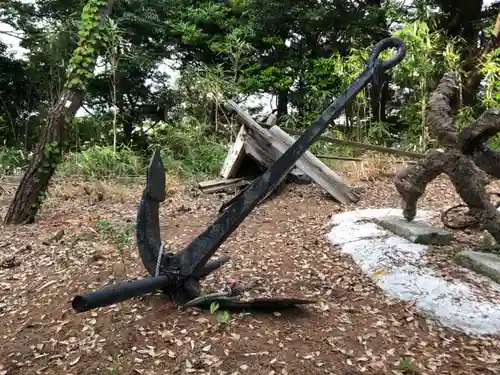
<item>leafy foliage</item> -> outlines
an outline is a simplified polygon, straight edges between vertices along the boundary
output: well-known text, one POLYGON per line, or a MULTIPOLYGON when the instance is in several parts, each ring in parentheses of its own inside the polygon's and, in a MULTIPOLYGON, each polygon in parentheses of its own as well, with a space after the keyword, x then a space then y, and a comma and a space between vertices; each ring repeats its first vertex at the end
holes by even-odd
POLYGON ((68 82, 76 88, 83 83, 87 88, 82 114, 69 122, 67 152, 61 173, 78 173, 90 176, 101 176, 107 174, 142 173, 151 147, 160 147, 171 171, 183 176, 214 173, 219 167, 235 129, 219 104, 220 97, 230 98, 242 103, 257 96, 271 97, 280 122, 286 126, 301 129, 308 125, 362 70, 372 45, 386 36, 393 35, 403 38, 408 46, 407 58, 390 73, 390 85, 385 104, 386 118, 378 122, 371 112, 370 89, 361 93, 336 123, 330 134, 339 138, 382 143, 422 151, 432 144, 425 126, 425 108, 428 96, 444 71, 452 69, 461 75, 465 91, 471 93, 457 117, 465 124, 488 107, 498 106, 500 74, 498 49, 481 54, 488 41, 498 2, 484 9, 480 0, 462 1, 457 9, 449 0, 421 0, 408 2, 404 7, 395 1, 365 0, 354 3, 337 0, 326 2, 306 0, 291 2, 252 0, 215 1, 179 0, 129 0, 116 3, 106 28, 100 28, 95 9, 105 3, 101 0, 79 1, 37 0, 31 3, 10 0, 0 11, 0 18, 22 33, 20 45, 28 51, 22 58, 9 54, 5 45, 0 45, 0 132, 5 150, 0 153, 4 172, 11 172, 26 164, 25 157, 35 146, 49 109, 64 87, 68 72, 81 71, 68 82), (484 78, 480 86, 467 88, 467 79, 476 68, 484 78), (85 44, 75 42, 83 36, 89 41, 85 44), (166 68, 177 67, 177 74, 166 68), (83 25, 80 17, 87 17, 83 25))

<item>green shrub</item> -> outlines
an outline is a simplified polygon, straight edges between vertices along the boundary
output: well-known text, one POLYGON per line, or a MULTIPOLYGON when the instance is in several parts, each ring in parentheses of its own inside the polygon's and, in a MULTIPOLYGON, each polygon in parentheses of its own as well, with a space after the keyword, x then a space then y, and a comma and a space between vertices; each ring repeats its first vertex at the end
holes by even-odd
MULTIPOLYGON (((61 177, 70 176, 77 176, 89 178, 105 178, 135 176, 141 176, 145 174, 147 164, 154 148, 160 149, 166 172, 169 174, 188 179, 214 175, 219 171, 227 152, 227 148, 222 140, 218 140, 215 135, 207 136, 202 127, 196 126, 180 126, 169 124, 164 124, 159 131, 150 137, 150 150, 145 154, 120 144, 115 151, 112 146, 102 145, 89 145, 78 152, 70 151, 65 153, 63 160, 57 169, 56 175, 61 177)), ((29 162, 29 156, 27 152, 19 150, 4 148, 0 150, 0 174, 22 173, 29 162)))
POLYGON ((166 170, 183 178, 189 178, 214 175, 218 172, 224 160, 227 150, 225 146, 213 136, 208 136, 195 127, 177 126, 170 124, 165 124, 152 136, 152 147, 160 149, 166 170))
POLYGON ((64 160, 58 168, 58 174, 64 176, 73 175, 96 178, 109 177, 134 176, 143 175, 145 171, 145 164, 141 157, 136 154, 130 149, 123 146, 114 151, 112 147, 108 146, 92 146, 77 153, 66 153, 64 160))
POLYGON ((29 160, 29 156, 27 152, 23 150, 18 150, 11 148, 0 148, 0 174, 5 175, 16 174, 20 174, 25 168, 28 164, 29 160))

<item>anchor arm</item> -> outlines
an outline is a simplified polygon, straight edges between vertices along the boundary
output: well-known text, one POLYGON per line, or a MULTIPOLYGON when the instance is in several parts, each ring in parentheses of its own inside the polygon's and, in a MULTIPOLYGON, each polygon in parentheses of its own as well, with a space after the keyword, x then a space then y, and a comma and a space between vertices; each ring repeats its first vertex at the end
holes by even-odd
POLYGON ((146 269, 151 276, 155 275, 156 264, 161 244, 161 240, 159 218, 159 209, 160 203, 164 201, 166 197, 165 190, 165 175, 163 163, 161 159, 159 151, 155 150, 148 166, 147 173, 146 186, 143 192, 137 217, 136 230, 137 245, 139 250, 140 257, 146 269))

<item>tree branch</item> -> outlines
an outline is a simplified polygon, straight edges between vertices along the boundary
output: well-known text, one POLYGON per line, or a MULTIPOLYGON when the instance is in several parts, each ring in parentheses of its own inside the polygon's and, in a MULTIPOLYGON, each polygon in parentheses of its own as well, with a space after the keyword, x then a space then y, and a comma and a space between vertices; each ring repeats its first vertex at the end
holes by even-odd
POLYGON ((500 132, 500 108, 495 109, 490 109, 486 111, 473 123, 468 127, 464 129, 459 136, 459 142, 461 151, 467 155, 472 155, 476 149, 490 138, 500 132))
POLYGON ((447 161, 446 155, 442 152, 435 150, 428 153, 425 158, 421 159, 415 164, 404 169, 397 174, 395 180, 395 187, 403 199, 403 215, 406 220, 410 221, 415 218, 417 210, 417 204, 419 199, 424 193, 427 185, 445 171, 444 165, 447 161))
POLYGON ((478 167, 489 175, 494 177, 500 179, 500 152, 492 149, 486 145, 482 145, 479 149, 477 149, 472 158, 474 162, 478 167))
POLYGON ((451 72, 446 72, 443 76, 434 92, 430 95, 428 106, 427 124, 429 128, 430 135, 437 139, 442 146, 448 148, 455 148, 458 142, 457 134, 455 133, 456 129, 454 122, 453 115, 456 110, 458 87, 455 75, 451 72))
POLYGON ((500 12, 496 19, 492 36, 484 48, 479 50, 472 59, 468 62, 468 66, 464 68, 470 72, 464 85, 463 92, 464 105, 470 105, 474 103, 477 91, 484 76, 482 72, 478 68, 477 61, 483 56, 500 47, 500 12))

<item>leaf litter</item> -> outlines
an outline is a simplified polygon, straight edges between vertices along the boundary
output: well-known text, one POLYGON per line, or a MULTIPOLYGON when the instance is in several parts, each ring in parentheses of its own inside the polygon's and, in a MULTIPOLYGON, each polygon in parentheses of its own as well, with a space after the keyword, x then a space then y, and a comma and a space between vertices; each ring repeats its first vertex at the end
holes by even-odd
MULTIPOLYGON (((279 194, 257 208, 219 250, 218 255, 230 255, 232 260, 203 284, 208 291, 218 289, 223 282, 233 279, 257 283, 248 296, 282 296, 316 298, 318 303, 297 311, 263 315, 231 313, 225 325, 208 312, 177 307, 160 294, 145 296, 106 308, 81 314, 72 312, 70 301, 74 295, 129 278, 140 278, 146 275, 135 248, 133 227, 142 185, 110 185, 95 192, 84 183, 58 184, 36 224, 19 227, 3 227, 0 250, 0 259, 16 254, 17 266, 0 268, 0 375, 23 374, 193 374, 233 375, 238 374, 342 374, 346 373, 387 374, 413 373, 418 374, 492 374, 500 372, 499 337, 471 336, 439 326, 428 317, 417 312, 412 304, 389 298, 346 257, 326 241, 327 224, 331 215, 355 208, 339 206, 315 186, 288 186, 279 194)), ((162 234, 171 249, 181 249, 212 222, 225 196, 202 196, 180 186, 169 187, 168 199, 161 207, 162 234)), ((355 207, 399 207, 399 200, 390 179, 380 178, 376 180, 356 182, 363 197, 355 207)), ((447 179, 436 179, 427 190, 420 207, 444 208, 459 201, 447 179)), ((452 248, 442 247, 433 260, 451 268, 452 248)), ((464 244, 478 241, 473 233, 459 237, 464 244)), ((7 208, 7 200, 0 209, 3 216, 7 208)))

